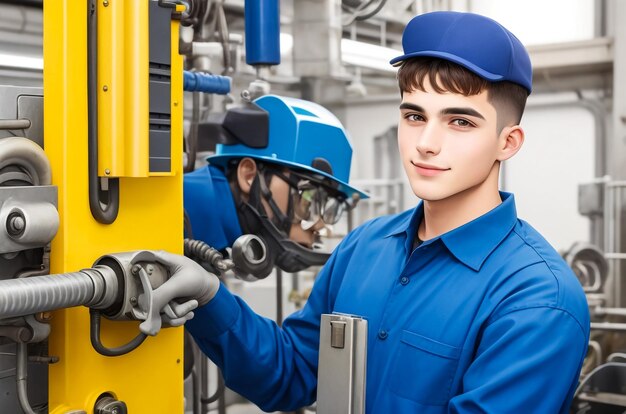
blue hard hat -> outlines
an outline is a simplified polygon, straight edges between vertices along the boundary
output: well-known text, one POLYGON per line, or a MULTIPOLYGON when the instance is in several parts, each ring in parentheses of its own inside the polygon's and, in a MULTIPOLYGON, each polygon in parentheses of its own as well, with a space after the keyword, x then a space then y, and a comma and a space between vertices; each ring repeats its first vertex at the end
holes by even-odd
POLYGON ((392 66, 410 58, 424 56, 439 58, 453 62, 491 82, 508 81, 521 85, 530 93, 532 89, 532 68, 530 58, 527 51, 520 41, 509 31, 494 20, 478 14, 445 11, 422 14, 413 18, 404 29, 402 40, 404 54, 391 60, 392 66))
POLYGON ((356 194, 363 199, 369 196, 348 184, 352 154, 352 146, 348 136, 339 120, 329 111, 320 105, 304 100, 273 95, 264 95, 253 102, 269 114, 269 133, 267 145, 259 149, 239 143, 231 144, 217 144, 215 154, 206 158, 210 164, 226 169, 230 160, 246 157, 297 169, 304 173, 320 175, 331 180, 337 190, 343 193, 349 198, 356 194))

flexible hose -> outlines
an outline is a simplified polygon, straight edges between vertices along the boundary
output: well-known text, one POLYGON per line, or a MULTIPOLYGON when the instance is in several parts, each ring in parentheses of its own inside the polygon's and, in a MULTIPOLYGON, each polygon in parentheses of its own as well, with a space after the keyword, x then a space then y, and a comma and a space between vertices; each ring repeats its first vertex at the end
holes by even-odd
POLYGON ((18 398, 22 411, 26 414, 36 414, 34 410, 31 407, 28 399, 27 390, 27 364, 28 360, 27 347, 26 343, 21 342, 17 344, 17 349, 16 356, 17 360, 16 373, 16 382, 18 398))
POLYGON ((93 348, 102 355, 107 356, 120 356, 131 352, 143 343, 147 337, 147 335, 143 333, 138 334, 138 335, 125 345, 113 348, 109 348, 103 345, 101 341, 100 334, 101 317, 100 312, 94 309, 90 309, 90 338, 93 348))
POLYGON ((224 259, 221 253, 204 242, 199 240, 184 239, 184 254, 189 257, 196 258, 209 263, 218 270, 222 271, 226 271, 234 267, 234 263, 228 259, 224 259))
POLYGON ((185 91, 196 92, 200 92, 225 95, 230 93, 232 79, 227 76, 216 75, 198 72, 184 71, 183 88, 185 91))
POLYGON ((0 319, 29 315, 34 313, 87 304, 92 301, 96 293, 93 280, 89 275, 83 272, 72 273, 25 278, 0 280, 0 319))

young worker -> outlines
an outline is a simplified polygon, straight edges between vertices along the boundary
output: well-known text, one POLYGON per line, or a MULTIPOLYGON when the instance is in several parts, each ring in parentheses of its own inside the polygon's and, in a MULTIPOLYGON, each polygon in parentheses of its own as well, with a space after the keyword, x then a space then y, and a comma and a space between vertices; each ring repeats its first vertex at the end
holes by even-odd
POLYGON ((266 410, 288 410, 313 403, 316 395, 320 314, 338 312, 365 316, 369 326, 366 399, 367 413, 495 413, 567 414, 586 352, 589 330, 588 307, 580 284, 558 254, 529 224, 517 218, 514 195, 497 191, 500 163, 514 156, 524 143, 524 133, 519 124, 531 84, 532 71, 528 53, 516 37, 498 23, 481 15, 451 12, 435 12, 414 17, 403 33, 404 54, 391 62, 400 66, 398 76, 401 95, 398 141, 401 158, 414 193, 424 201, 410 211, 373 220, 352 231, 335 250, 320 273, 305 308, 286 319, 282 328, 256 314, 193 261, 163 252, 160 259, 170 265, 173 276, 165 285, 183 283, 196 287, 200 306, 186 326, 205 353, 221 368, 227 385, 266 410))

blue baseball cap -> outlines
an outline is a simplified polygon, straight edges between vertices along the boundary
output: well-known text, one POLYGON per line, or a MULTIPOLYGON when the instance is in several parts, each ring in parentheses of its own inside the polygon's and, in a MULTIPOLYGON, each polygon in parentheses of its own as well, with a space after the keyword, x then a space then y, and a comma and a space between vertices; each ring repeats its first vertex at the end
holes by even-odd
POLYGON ((446 11, 422 14, 413 18, 404 29, 402 40, 404 54, 391 60, 391 65, 397 65, 410 58, 423 56, 434 57, 454 62, 490 82, 508 81, 518 84, 526 89, 530 95, 532 88, 532 68, 528 52, 519 40, 509 31, 494 20, 478 14, 446 11))

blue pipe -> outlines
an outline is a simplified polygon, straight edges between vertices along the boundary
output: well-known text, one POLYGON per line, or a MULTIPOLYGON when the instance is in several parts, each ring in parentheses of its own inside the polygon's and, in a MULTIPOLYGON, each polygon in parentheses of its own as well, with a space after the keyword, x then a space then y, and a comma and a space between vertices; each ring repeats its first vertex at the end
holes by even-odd
POLYGON ((279 0, 246 0, 244 12, 245 24, 246 63, 250 65, 278 65, 280 62, 280 19, 279 0))
POLYGON ((185 91, 210 93, 224 95, 230 93, 231 89, 231 78, 226 76, 214 75, 196 72, 184 71, 184 82, 183 87, 185 91))

